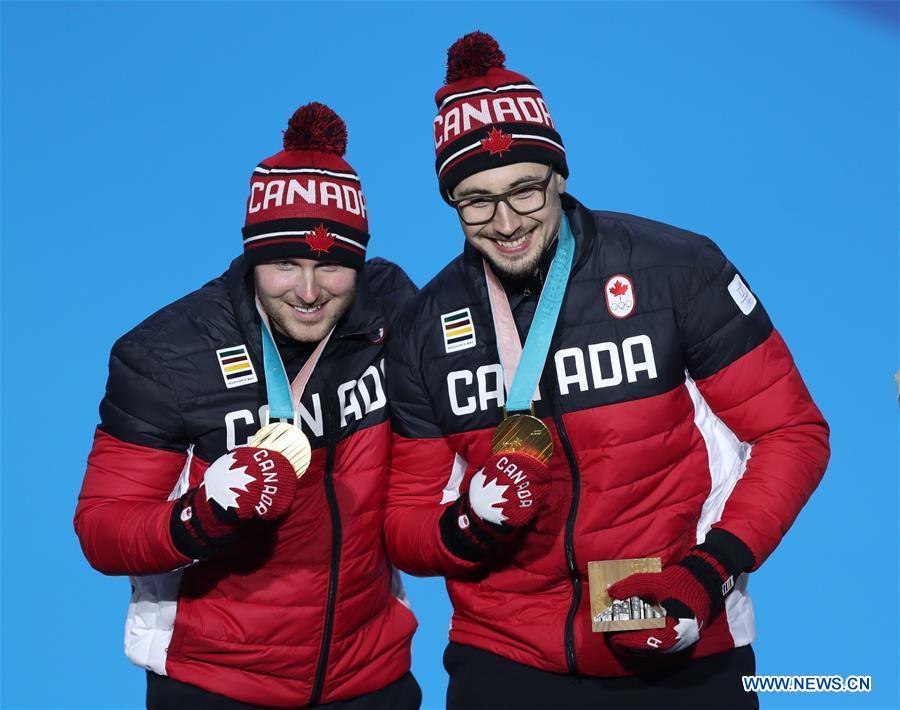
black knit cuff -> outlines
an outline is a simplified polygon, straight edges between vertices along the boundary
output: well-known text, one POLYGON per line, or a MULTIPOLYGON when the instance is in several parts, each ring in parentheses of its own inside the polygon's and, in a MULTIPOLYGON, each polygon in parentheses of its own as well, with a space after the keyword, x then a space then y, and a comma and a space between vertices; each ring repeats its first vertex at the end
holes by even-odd
POLYGON ((198 489, 191 489, 177 500, 170 514, 169 527, 171 537, 173 544, 180 553, 187 557, 197 560, 207 560, 217 557, 226 545, 236 537, 233 533, 226 536, 212 537, 206 533, 202 527, 198 517, 194 512, 195 496, 198 489), (184 512, 189 509, 188 513, 184 512))
POLYGON ((739 574, 747 572, 755 567, 755 562, 752 552, 737 536, 720 528, 712 528, 707 534, 704 542, 695 549, 703 551, 715 558, 729 574, 736 578, 739 574))
POLYGON ((679 564, 690 572, 704 588, 708 594, 711 613, 716 613, 724 604, 725 597, 731 592, 738 576, 753 567, 753 557, 746 545, 732 534, 720 529, 709 530, 705 542, 691 549, 689 553, 679 564))
POLYGON ((468 510, 467 497, 464 495, 445 509, 439 520, 440 535, 445 546, 456 557, 469 562, 482 562, 492 553, 497 543, 497 538, 492 535, 477 522, 475 514, 468 510), (465 515, 463 524, 460 520, 465 515))

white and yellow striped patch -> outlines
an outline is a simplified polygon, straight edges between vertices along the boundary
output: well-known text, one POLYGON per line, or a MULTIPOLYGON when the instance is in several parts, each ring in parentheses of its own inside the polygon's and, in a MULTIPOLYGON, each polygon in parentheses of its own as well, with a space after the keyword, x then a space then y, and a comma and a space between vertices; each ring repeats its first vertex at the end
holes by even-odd
POLYGON ((257 382, 257 378, 245 344, 221 349, 216 352, 221 371, 227 388, 232 388, 257 382))
POLYGON ((476 343, 476 339, 474 325, 469 307, 449 313, 441 315, 441 321, 446 353, 450 353, 474 347, 476 343))

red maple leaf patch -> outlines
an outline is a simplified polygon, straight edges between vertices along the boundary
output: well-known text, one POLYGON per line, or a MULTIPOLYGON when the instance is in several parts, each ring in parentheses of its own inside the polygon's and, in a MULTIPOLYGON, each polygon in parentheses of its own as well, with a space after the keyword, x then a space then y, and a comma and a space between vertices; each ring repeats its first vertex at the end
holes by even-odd
POLYGON ((312 250, 318 253, 327 253, 335 241, 335 237, 329 233, 322 222, 313 231, 308 234, 305 240, 312 250))
POLYGON ((613 296, 622 296, 626 293, 628 289, 628 285, 617 280, 609 290, 613 296))
POLYGON ((488 150, 490 155, 501 155, 505 152, 509 152, 513 139, 510 135, 505 133, 494 126, 486 138, 481 141, 482 146, 488 150))

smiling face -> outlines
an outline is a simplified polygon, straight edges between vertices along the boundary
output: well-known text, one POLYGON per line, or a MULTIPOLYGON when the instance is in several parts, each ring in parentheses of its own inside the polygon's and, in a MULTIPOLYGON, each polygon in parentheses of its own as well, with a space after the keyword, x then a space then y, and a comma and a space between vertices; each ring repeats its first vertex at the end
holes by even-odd
POLYGON ((283 334, 299 342, 311 343, 320 341, 326 336, 352 303, 356 284, 357 272, 353 268, 307 259, 286 259, 255 266, 254 277, 258 297, 273 326, 283 334))
MULTIPOLYGON (((482 225, 469 225, 460 220, 467 241, 485 257, 498 274, 513 278, 528 276, 536 271, 541 256, 552 243, 558 232, 562 214, 560 196, 565 190, 565 179, 554 172, 546 189, 546 202, 540 210, 526 215, 517 214, 505 201, 498 202, 492 221, 482 225)), ((550 166, 536 163, 517 163, 473 174, 459 183, 450 196, 455 200, 474 197, 495 195, 539 182, 546 178, 550 166)))

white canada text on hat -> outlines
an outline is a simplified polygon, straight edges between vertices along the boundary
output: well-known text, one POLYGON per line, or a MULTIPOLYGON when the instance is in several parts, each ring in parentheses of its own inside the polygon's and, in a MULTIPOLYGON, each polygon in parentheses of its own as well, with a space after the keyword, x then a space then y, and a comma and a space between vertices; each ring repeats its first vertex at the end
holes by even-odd
POLYGON ((467 98, 461 101, 448 110, 440 112, 434 120, 435 138, 435 149, 440 148, 444 144, 474 129, 498 123, 513 122, 525 122, 543 125, 553 128, 553 123, 547 107, 543 99, 538 96, 504 96, 488 98, 467 98))
POLYGON ((248 206, 248 213, 253 214, 261 211, 301 202, 324 207, 332 206, 337 209, 366 218, 366 206, 364 197, 359 188, 352 185, 342 185, 335 182, 320 180, 313 178, 304 179, 290 178, 270 178, 252 181, 248 206))

